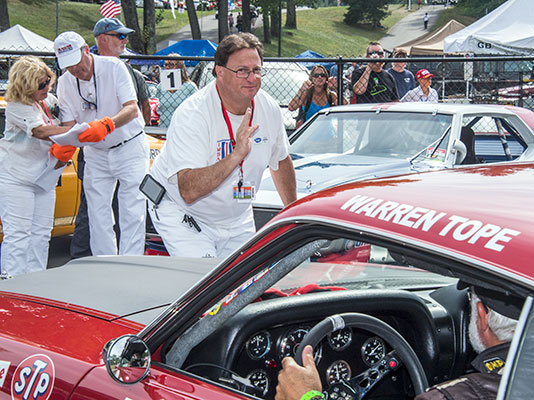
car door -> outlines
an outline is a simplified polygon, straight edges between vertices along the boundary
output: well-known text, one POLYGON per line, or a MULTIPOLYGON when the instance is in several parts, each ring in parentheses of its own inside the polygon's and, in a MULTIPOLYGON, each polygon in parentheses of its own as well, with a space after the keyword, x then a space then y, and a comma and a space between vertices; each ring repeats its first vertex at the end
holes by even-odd
POLYGON ((133 400, 237 400, 250 398, 226 388, 216 386, 211 383, 202 382, 185 373, 171 370, 157 363, 153 363, 148 376, 141 381, 133 384, 126 384, 117 382, 112 379, 104 366, 95 368, 82 379, 70 399, 75 400, 117 399, 124 400, 128 399, 133 400))

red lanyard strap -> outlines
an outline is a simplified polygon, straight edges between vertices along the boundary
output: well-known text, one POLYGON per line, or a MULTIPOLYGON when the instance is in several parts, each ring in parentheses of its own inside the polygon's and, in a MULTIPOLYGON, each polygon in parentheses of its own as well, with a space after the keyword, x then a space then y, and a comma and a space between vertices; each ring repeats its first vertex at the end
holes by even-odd
MULTIPOLYGON (((220 96, 220 94, 217 85, 216 88, 217 92, 221 101, 221 106, 224 119, 228 129, 232 152, 237 144, 234 137, 232 126, 228 114, 220 96)), ((240 165, 240 182, 242 185, 243 173, 243 164, 244 160, 241 160, 240 165)), ((254 104, 254 100, 252 100, 252 110, 251 117, 249 123, 249 127, 252 126, 252 120, 253 118, 255 105, 254 104)))

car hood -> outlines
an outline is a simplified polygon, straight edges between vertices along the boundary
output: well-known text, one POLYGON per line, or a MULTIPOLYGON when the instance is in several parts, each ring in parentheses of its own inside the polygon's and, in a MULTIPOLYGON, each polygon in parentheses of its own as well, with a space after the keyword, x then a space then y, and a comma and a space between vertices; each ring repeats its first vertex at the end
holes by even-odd
MULTIPOLYGON (((409 173, 413 171, 410 161, 393 158, 362 156, 356 156, 349 154, 318 154, 310 156, 303 156, 296 154, 292 154, 297 184, 297 197, 301 198, 318 191, 345 183, 380 177, 409 173)), ((254 203, 254 207, 282 209, 282 203, 278 194, 268 168, 263 175, 260 189, 257 194, 254 203)))
POLYGON ((110 321, 122 318, 146 325, 168 306, 193 286, 221 260, 215 259, 193 259, 170 257, 144 256, 98 256, 74 260, 61 267, 49 270, 15 277, 9 280, 0 282, 0 295, 27 300, 37 303, 85 314, 110 321))

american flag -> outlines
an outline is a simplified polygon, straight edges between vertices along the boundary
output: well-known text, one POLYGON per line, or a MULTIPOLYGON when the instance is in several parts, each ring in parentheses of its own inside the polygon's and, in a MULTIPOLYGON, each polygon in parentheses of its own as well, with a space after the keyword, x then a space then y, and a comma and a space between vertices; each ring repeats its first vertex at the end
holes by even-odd
POLYGON ((100 6, 100 14, 107 18, 113 18, 121 12, 120 5, 120 0, 109 0, 100 6))

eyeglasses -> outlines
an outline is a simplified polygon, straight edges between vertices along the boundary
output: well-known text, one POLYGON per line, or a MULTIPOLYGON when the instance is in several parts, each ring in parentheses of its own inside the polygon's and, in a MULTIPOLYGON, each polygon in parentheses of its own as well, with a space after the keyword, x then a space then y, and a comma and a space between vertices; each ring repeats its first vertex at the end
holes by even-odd
POLYGON ((374 55, 382 56, 383 58, 384 54, 384 51, 370 51, 372 52, 367 52, 367 56, 374 55))
POLYGON ((127 36, 127 35, 122 33, 105 33, 105 35, 109 36, 113 36, 118 38, 119 40, 123 40, 128 37, 127 36))
POLYGON ((178 64, 174 63, 164 63, 164 67, 171 67, 175 68, 178 67, 178 64))
POLYGON ((39 84, 38 89, 38 90, 42 90, 50 84, 51 80, 51 79, 49 76, 48 79, 44 82, 39 84))
POLYGON ((320 77, 325 78, 328 76, 324 73, 315 73, 311 76, 314 78, 318 78, 320 77))
POLYGON ((223 66, 223 67, 236 74, 236 77, 242 79, 248 79, 248 78, 252 72, 257 78, 259 78, 265 76, 266 72, 263 68, 259 67, 255 68, 252 70, 245 68, 240 68, 236 70, 233 70, 225 66, 223 66))

